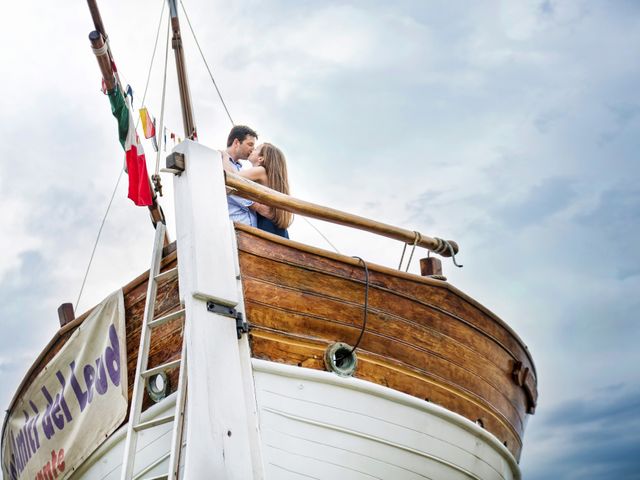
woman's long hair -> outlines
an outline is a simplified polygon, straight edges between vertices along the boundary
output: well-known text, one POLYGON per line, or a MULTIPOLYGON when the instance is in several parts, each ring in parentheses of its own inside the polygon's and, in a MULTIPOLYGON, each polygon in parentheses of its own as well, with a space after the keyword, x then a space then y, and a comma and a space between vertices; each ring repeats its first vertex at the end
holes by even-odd
MULTIPOLYGON (((260 154, 263 158, 262 166, 266 169, 268 183, 268 187, 279 192, 289 195, 289 187, 287 169, 285 156, 280 149, 269 143, 264 143, 261 148, 260 154)), ((280 228, 288 228, 291 224, 293 220, 293 214, 282 209, 274 208, 275 214, 273 221, 276 226, 280 228)))

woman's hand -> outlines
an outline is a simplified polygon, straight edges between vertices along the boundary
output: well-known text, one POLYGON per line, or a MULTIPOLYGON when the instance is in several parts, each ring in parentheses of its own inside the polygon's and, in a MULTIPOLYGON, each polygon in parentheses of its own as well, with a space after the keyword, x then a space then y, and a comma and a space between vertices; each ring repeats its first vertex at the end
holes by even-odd
POLYGON ((259 203, 255 202, 248 207, 253 210, 257 213, 270 220, 273 220, 275 216, 275 211, 272 207, 259 203))

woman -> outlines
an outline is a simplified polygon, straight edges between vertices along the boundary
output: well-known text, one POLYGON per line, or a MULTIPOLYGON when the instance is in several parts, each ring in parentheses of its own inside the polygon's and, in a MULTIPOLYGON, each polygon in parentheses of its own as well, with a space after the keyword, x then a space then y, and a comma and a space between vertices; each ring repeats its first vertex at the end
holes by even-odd
MULTIPOLYGON (((269 143, 265 143, 255 148, 248 158, 252 165, 251 168, 235 171, 226 157, 224 164, 225 169, 277 191, 289 195, 289 190, 287 170, 285 157, 280 149, 269 143)), ((287 229, 293 221, 293 215, 289 212, 273 207, 269 209, 270 215, 264 216, 257 212, 258 228, 274 234, 289 238, 287 229)), ((249 208, 257 210, 255 204, 249 208)))

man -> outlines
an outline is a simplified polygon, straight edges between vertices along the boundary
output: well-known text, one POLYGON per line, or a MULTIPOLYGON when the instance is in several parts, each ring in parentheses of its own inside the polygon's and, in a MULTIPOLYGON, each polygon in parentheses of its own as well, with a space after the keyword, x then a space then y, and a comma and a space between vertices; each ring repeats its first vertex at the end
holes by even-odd
MULTIPOLYGON (((247 126, 241 125, 237 125, 232 128, 228 136, 226 152, 235 168, 240 171, 242 167, 240 160, 246 160, 253 151, 255 147, 258 136, 254 130, 247 126)), ((241 223, 255 227, 257 226, 257 220, 255 212, 249 208, 254 202, 234 195, 227 195, 229 216, 232 221, 241 223)))

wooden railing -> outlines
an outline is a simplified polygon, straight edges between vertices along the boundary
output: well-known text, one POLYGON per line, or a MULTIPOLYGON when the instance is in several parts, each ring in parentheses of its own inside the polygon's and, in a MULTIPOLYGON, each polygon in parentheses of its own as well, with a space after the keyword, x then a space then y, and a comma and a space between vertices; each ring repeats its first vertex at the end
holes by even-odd
POLYGON ((457 243, 451 240, 446 241, 439 238, 433 238, 414 231, 404 229, 327 207, 322 206, 286 195, 229 172, 225 172, 225 182, 231 193, 238 195, 245 198, 301 215, 366 231, 404 242, 408 244, 423 247, 443 256, 448 257, 458 253, 459 248, 457 243))

